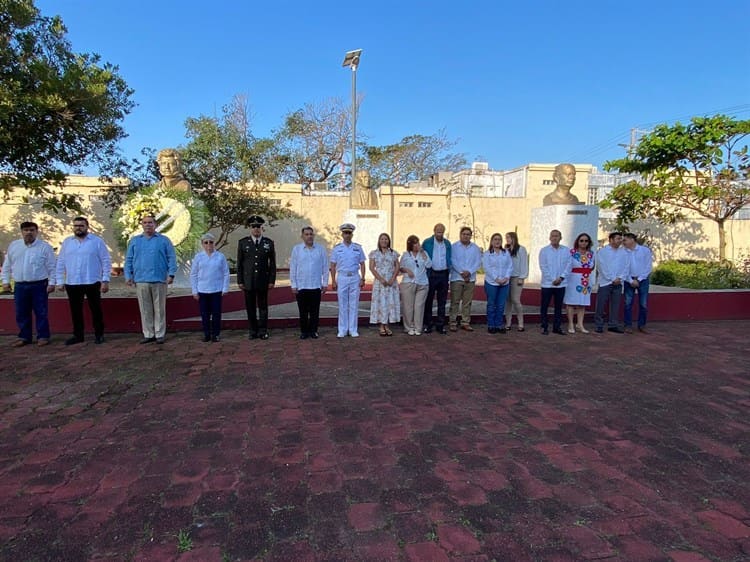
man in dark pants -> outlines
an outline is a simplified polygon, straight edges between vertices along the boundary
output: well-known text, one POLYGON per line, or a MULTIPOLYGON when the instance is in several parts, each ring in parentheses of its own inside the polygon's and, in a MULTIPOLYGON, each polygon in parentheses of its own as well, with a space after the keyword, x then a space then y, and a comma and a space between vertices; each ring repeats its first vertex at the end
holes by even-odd
POLYGON ((104 323, 101 302, 101 293, 108 293, 111 270, 111 259, 105 243, 100 237, 89 233, 89 223, 85 217, 75 217, 73 221, 74 235, 64 240, 61 246, 57 262, 57 291, 67 291, 73 327, 73 336, 65 341, 65 345, 73 345, 84 341, 84 324, 83 305, 85 297, 88 301, 94 326, 95 344, 103 344, 104 323))
POLYGON ((422 247, 431 259, 433 267, 428 270, 429 287, 424 310, 423 333, 430 333, 433 329, 432 305, 434 297, 437 296, 437 317, 434 328, 441 334, 446 334, 445 321, 446 304, 449 286, 449 276, 451 265, 451 244, 449 240, 444 238, 445 228, 443 224, 439 223, 434 226, 434 235, 425 239, 422 247))
POLYGON ((300 339, 318 338, 319 314, 321 299, 327 288, 329 272, 329 267, 327 253, 324 247, 314 242, 314 229, 310 226, 305 226, 301 232, 302 242, 296 245, 292 250, 290 262, 290 281, 291 289, 296 298, 298 306, 300 319, 300 339))
POLYGON ((276 261, 274 244, 272 240, 262 235, 262 226, 265 220, 256 214, 247 219, 251 232, 250 236, 241 239, 238 244, 237 265, 237 277, 238 285, 244 292, 246 308, 250 330, 250 339, 269 339, 268 326, 268 290, 274 287, 276 276, 276 261))
POLYGON ((550 244, 541 249, 539 255, 539 263, 541 274, 541 303, 540 310, 542 335, 548 335, 548 309, 550 302, 554 299, 553 333, 560 335, 566 335, 562 328, 562 308, 566 287, 566 276, 568 269, 570 257, 569 249, 565 246, 560 244, 562 237, 560 231, 555 229, 551 231, 549 236, 550 244))

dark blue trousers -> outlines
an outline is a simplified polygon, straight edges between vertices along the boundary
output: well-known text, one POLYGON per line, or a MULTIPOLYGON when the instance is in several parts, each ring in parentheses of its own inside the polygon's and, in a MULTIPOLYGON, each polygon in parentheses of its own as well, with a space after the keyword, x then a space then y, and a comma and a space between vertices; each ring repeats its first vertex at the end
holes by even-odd
POLYGON ((207 338, 220 335, 222 314, 222 292, 214 293, 198 293, 201 317, 204 334, 207 338))
POLYGON ((37 339, 50 339, 50 333, 48 315, 48 295, 47 290, 48 280, 29 282, 15 282, 14 295, 16 319, 19 330, 18 337, 30 344, 33 338, 32 329, 32 312, 36 319, 36 325, 37 339))

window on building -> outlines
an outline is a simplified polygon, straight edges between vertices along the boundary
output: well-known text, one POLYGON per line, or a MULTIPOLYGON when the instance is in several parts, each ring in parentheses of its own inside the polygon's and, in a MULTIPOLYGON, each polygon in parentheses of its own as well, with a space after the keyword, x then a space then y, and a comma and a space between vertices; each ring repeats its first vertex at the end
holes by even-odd
POLYGON ((423 208, 428 208, 432 206, 432 202, 420 201, 418 203, 418 207, 423 208))
POLYGON ((545 179, 542 181, 542 185, 553 185, 555 184, 554 180, 550 179, 545 179))
POLYGON ((413 202, 399 202, 399 207, 413 207, 413 202))
POLYGON ((282 202, 281 199, 269 199, 269 202, 270 206, 279 207, 280 207, 282 202))

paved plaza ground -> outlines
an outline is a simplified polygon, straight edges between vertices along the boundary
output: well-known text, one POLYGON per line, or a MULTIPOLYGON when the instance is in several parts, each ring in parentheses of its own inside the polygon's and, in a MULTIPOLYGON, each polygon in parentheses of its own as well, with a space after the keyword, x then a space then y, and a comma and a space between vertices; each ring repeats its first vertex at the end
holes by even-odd
POLYGON ((737 561, 750 559, 750 376, 747 359, 750 321, 655 323, 651 334, 543 336, 534 330, 489 336, 481 325, 474 333, 383 338, 363 327, 361 338, 338 340, 332 327, 324 329, 320 340, 299 341, 295 330, 274 330, 269 341, 247 341, 245 331, 225 332, 221 343, 202 344, 197 333, 169 334, 166 345, 138 345, 138 335, 109 335, 106 344, 63 347, 61 336, 48 347, 11 349, 12 337, 0 338, 0 559, 8 561, 163 560, 167 561, 304 560, 545 561, 592 560, 737 561))

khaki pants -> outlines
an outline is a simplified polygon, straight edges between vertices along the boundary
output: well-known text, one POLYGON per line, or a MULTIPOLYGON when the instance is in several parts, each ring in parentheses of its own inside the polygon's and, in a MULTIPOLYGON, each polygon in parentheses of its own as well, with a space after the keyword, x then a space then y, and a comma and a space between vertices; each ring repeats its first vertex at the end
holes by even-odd
POLYGON ((450 284, 450 296, 451 300, 450 304, 449 319, 451 325, 455 326, 459 310, 459 302, 461 307, 461 311, 462 325, 469 325, 471 320, 471 307, 475 284, 474 282, 452 281, 450 284))
POLYGON ((506 317, 506 327, 510 327, 513 312, 517 315, 517 319, 518 327, 524 327, 524 323, 523 306, 521 302, 521 296, 523 289, 523 285, 518 285, 518 277, 511 277, 510 282, 510 289, 506 303, 505 315, 506 317))
POLYGON ((136 292, 139 305, 142 327, 143 336, 146 338, 164 338, 166 331, 166 306, 167 284, 162 282, 149 283, 143 282, 136 283, 136 292))
POLYGON ((403 325, 405 330, 413 330, 421 332, 426 298, 429 287, 428 285, 419 285, 415 283, 401 283, 399 287, 400 291, 403 316, 403 325))

